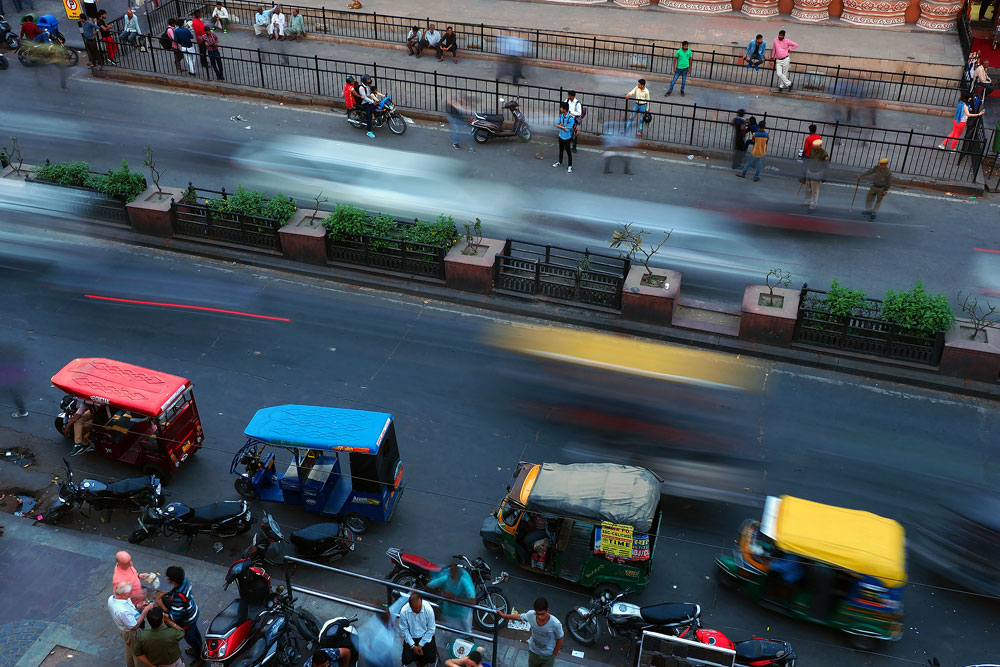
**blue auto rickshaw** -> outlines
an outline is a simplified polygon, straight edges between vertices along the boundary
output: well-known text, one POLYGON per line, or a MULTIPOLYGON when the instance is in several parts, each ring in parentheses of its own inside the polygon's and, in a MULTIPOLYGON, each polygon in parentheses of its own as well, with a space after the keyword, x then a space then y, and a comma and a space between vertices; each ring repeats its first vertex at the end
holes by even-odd
POLYGON ((374 522, 389 522, 405 486, 392 415, 378 412, 302 405, 281 405, 258 410, 245 429, 246 442, 233 458, 230 471, 236 475, 235 490, 244 498, 303 506, 308 512, 335 516, 356 534, 366 533, 374 522), (285 450, 292 456, 284 472, 279 472, 276 450, 285 450), (342 467, 341 453, 347 453, 348 470, 342 467))

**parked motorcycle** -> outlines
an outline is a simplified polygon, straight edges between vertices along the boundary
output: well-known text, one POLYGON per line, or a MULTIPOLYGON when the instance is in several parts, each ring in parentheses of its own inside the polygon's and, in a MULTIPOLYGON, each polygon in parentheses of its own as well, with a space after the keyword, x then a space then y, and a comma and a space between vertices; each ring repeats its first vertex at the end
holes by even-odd
POLYGON ((266 563, 272 565, 283 565, 285 556, 292 556, 320 562, 333 562, 340 559, 355 548, 355 535, 344 524, 333 522, 315 524, 291 533, 290 539, 286 539, 271 514, 265 511, 260 521, 260 530, 254 535, 251 545, 243 556, 255 563, 266 563))
POLYGON ((6 70, 9 66, 9 62, 5 55, 0 54, 0 70, 6 70))
POLYGON ((676 636, 681 636, 690 630, 700 627, 700 605, 692 603, 662 603, 643 607, 619 600, 632 591, 624 590, 613 596, 610 592, 603 593, 587 607, 577 606, 566 616, 566 628, 575 640, 586 646, 595 644, 601 635, 599 619, 604 616, 609 634, 628 640, 630 646, 636 643, 645 630, 676 636))
POLYGON ((317 645, 320 634, 318 619, 310 612, 294 606, 295 600, 290 591, 279 585, 271 606, 260 618, 245 649, 237 654, 237 659, 233 661, 232 667, 262 667, 266 665, 277 665, 281 667, 294 667, 300 664, 303 657, 312 654, 317 645))
POLYGON ((500 97, 501 113, 497 114, 489 114, 482 112, 475 112, 472 124, 474 140, 478 143, 484 143, 491 138, 503 138, 516 137, 525 142, 529 141, 531 137, 531 131, 525 116, 519 109, 519 105, 516 99, 505 100, 500 97), (503 110, 509 110, 513 118, 513 126, 504 128, 504 117, 503 110))
POLYGON ((747 667, 795 667, 796 653, 788 641, 760 638, 755 638, 734 643, 720 631, 709 629, 697 629, 694 634, 696 639, 701 643, 730 649, 735 651, 735 665, 747 667))
MULTIPOLYGON (((407 124, 404 117, 396 111, 390 96, 385 96, 376 106, 373 112, 372 121, 373 128, 380 128, 385 124, 394 134, 401 135, 405 133, 407 124)), ((362 129, 367 127, 363 110, 357 107, 347 111, 347 120, 353 127, 362 129)))
MULTIPOLYGON (((493 579, 491 568, 480 556, 472 560, 463 555, 454 555, 454 559, 460 561, 458 565, 469 573, 475 585, 477 605, 506 613, 509 609, 509 604, 498 585, 509 580, 509 573, 503 572, 493 579)), ((414 554, 404 553, 396 548, 389 548, 386 552, 393 564, 393 569, 386 578, 394 583, 411 588, 423 588, 433 578, 444 570, 444 566, 438 565, 414 554)), ((481 630, 492 631, 498 620, 501 625, 505 622, 495 615, 484 611, 474 610, 473 617, 475 623, 481 630)))
POLYGON ((359 658, 358 645, 358 634, 354 626, 358 618, 335 617, 325 622, 319 634, 319 648, 342 648, 351 650, 351 656, 348 667, 356 667, 359 658))
POLYGON ((190 539, 199 534, 209 534, 216 537, 232 537, 246 532, 252 527, 252 515, 248 504, 245 500, 216 502, 212 504, 193 508, 179 502, 175 502, 162 507, 162 501, 158 499, 143 508, 139 520, 139 529, 133 532, 128 539, 130 543, 139 544, 154 535, 161 533, 166 536, 179 535, 186 536, 190 539))
POLYGON ((20 43, 17 33, 12 30, 10 25, 6 18, 0 13, 0 42, 5 43, 8 48, 12 50, 16 50, 20 43))
POLYGON ((159 478, 154 475, 130 478, 105 483, 97 480, 85 479, 80 484, 74 483, 72 467, 64 457, 66 476, 60 485, 58 498, 41 521, 45 523, 55 523, 75 508, 85 505, 96 511, 111 511, 115 509, 126 509, 130 511, 140 512, 147 505, 158 503, 162 506, 164 498, 159 478))

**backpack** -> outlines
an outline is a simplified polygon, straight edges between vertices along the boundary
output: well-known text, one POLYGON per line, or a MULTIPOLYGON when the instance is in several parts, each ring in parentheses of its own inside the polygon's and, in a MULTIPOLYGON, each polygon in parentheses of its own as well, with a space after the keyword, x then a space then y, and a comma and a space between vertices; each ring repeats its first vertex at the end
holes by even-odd
POLYGON ((166 30, 159 38, 158 37, 161 48, 167 50, 171 50, 173 41, 170 37, 166 30))

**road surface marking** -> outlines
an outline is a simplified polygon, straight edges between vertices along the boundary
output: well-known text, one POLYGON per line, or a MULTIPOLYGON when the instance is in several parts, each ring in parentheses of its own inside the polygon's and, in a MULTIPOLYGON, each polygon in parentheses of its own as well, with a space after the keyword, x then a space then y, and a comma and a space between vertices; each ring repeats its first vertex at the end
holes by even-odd
POLYGON ((238 315, 252 318, 276 321, 291 322, 289 318, 262 315, 230 310, 184 304, 167 303, 128 299, 86 294, 83 295, 87 298, 97 300, 129 304, 176 308, 190 310, 196 310, 217 313, 238 315))

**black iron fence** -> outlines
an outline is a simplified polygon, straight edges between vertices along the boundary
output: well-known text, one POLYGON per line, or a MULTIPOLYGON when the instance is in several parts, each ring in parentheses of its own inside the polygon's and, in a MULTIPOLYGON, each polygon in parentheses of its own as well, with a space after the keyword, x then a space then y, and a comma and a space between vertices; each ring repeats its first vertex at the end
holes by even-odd
POLYGON ((400 239, 363 235, 357 240, 339 241, 327 236, 327 256, 330 261, 346 263, 443 280, 445 276, 444 258, 447 252, 447 247, 418 243, 400 239))
POLYGON ((502 255, 497 255, 494 267, 494 286, 497 290, 544 296, 556 300, 620 310, 623 286, 630 267, 629 260, 607 254, 595 253, 588 250, 580 251, 507 239, 502 255))
MULTIPOLYGON (((339 100, 344 76, 368 72, 376 78, 381 91, 389 93, 400 108, 443 113, 449 96, 464 96, 469 104, 486 111, 499 112, 499 97, 518 97, 521 108, 538 133, 554 127, 559 101, 564 100, 565 90, 462 76, 337 60, 232 47, 221 48, 225 81, 252 88, 339 100)), ((936 149, 942 137, 913 131, 860 125, 816 122, 834 164, 851 169, 868 169, 884 157, 889 159, 894 174, 959 182, 974 182, 978 176, 979 160, 963 159, 980 144, 966 141, 956 154, 936 149)), ((648 108, 653 121, 643 129, 643 141, 684 149, 730 151, 732 110, 666 101, 651 101, 648 108)), ((638 116, 631 111, 633 103, 618 96, 579 92, 589 112, 580 125, 583 133, 599 134, 638 116)), ((795 159, 813 121, 758 112, 758 118, 766 120, 771 137, 768 148, 769 158, 795 159)), ((117 60, 121 69, 170 75, 176 72, 172 51, 162 49, 155 41, 146 52, 122 45, 117 60)), ((191 55, 197 77, 214 78, 210 70, 198 66, 191 55)))
MULTIPOLYGON (((98 220, 129 226, 130 222, 125 203, 122 199, 108 196, 92 188, 61 184, 40 178, 34 173, 25 178, 29 181, 61 188, 61 205, 69 211, 81 216, 98 220)), ((89 172, 94 175, 107 175, 97 172, 89 172)), ((47 159, 45 165, 50 164, 47 159)))
POLYGON ((926 334, 879 318, 882 304, 881 300, 869 299, 861 313, 844 316, 832 314, 824 303, 825 291, 813 290, 803 284, 793 342, 820 347, 881 357, 900 361, 931 365, 938 365, 944 346, 944 333, 926 334))
POLYGON ((172 202, 172 216, 175 233, 180 236, 188 236, 222 242, 248 246, 269 251, 281 252, 280 236, 278 231, 283 224, 277 220, 221 210, 207 201, 218 198, 226 199, 228 195, 225 190, 217 191, 189 187, 188 191, 196 196, 172 202))
MULTIPOLYGON (((408 17, 281 4, 284 12, 296 8, 304 18, 307 32, 374 41, 402 43, 412 27, 434 24, 443 32, 445 25, 455 28, 458 49, 497 55, 507 55, 514 51, 527 58, 662 75, 672 74, 676 64, 674 55, 681 43, 656 40, 630 40, 626 38, 456 22, 440 19, 408 17)), ((802 62, 792 60, 791 74, 805 90, 847 97, 950 107, 956 103, 959 83, 957 78, 927 76, 908 72, 890 72, 802 62)), ((746 68, 740 60, 746 45, 730 50, 696 51, 691 63, 690 77, 755 86, 776 86, 775 70, 746 68)), ((159 18, 149 21, 162 33, 168 16, 187 16, 200 8, 208 18, 214 3, 197 0, 169 0, 154 12, 159 18)), ((252 26, 258 3, 228 0, 225 7, 241 26, 252 26)))

